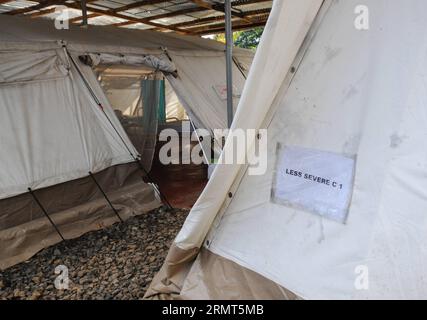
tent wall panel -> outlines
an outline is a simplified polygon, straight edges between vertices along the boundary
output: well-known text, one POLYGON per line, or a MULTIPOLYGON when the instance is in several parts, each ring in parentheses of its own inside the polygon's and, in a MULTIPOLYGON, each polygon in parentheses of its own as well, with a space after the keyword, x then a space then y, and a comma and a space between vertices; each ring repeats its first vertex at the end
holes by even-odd
MULTIPOLYGON (((37 196, 48 212, 50 216, 66 239, 76 238, 89 231, 98 230, 118 222, 118 219, 90 177, 86 177, 35 191, 37 196)), ((0 270, 4 269, 28 259, 42 249, 62 241, 41 210, 28 193, 0 201, 1 212, 0 221, 0 270)), ((161 205, 152 188, 141 180, 141 173, 135 164, 124 164, 109 168, 94 175, 97 180, 107 194, 109 198, 123 220, 149 212, 161 205)))
MULTIPOLYGON (((225 86, 225 81, 226 77, 224 64, 225 58, 224 54, 211 54, 186 55, 170 52, 171 57, 178 70, 178 78, 170 75, 167 78, 177 95, 189 115, 193 115, 192 120, 198 128, 203 128, 207 129, 211 132, 216 129, 222 129, 227 128, 227 112, 226 99, 218 94, 216 87, 220 88, 225 86)), ((234 64, 233 67, 234 104, 234 110, 236 110, 244 87, 245 78, 234 64)))
MULTIPOLYGON (((64 183, 73 183, 87 176, 90 171, 96 173, 120 164, 130 164, 138 154, 120 123, 91 68, 83 64, 78 57, 87 54, 100 52, 114 55, 161 56, 166 52, 175 55, 180 62, 178 70, 177 93, 186 97, 180 100, 199 127, 211 129, 226 127, 226 112, 225 101, 216 96, 213 86, 225 84, 225 68, 224 45, 217 42, 194 37, 187 37, 148 31, 125 30, 105 27, 94 27, 86 30, 73 26, 68 30, 57 30, 50 21, 7 16, 1 15, 0 20, 0 147, 2 153, 0 160, 0 198, 6 209, 0 213, 0 239, 3 246, 0 250, 0 261, 3 266, 22 261, 41 249, 58 241, 57 236, 47 221, 29 200, 27 192, 29 187, 39 193, 43 201, 57 216, 60 227, 73 229, 68 234, 71 238, 100 226, 100 205, 75 210, 68 205, 85 206, 75 202, 74 196, 62 204, 50 202, 45 190, 58 187, 61 191, 64 183), (225 119, 219 119, 215 114, 219 112, 225 119), (203 98, 205 92, 209 91, 208 99, 203 98), (13 258, 5 263, 4 256, 13 258)), ((151 207, 159 205, 150 198, 153 194, 153 188, 141 182, 140 190, 133 194, 151 207)), ((130 209, 139 213, 147 211, 124 194, 117 196, 118 205, 124 198, 130 209)), ((235 74, 237 92, 243 88, 244 77, 236 67, 235 74)), ((81 189, 88 195, 79 200, 92 201, 93 189, 81 189)), ((251 52, 236 48, 236 54, 252 56, 251 52)))
POLYGON ((234 124, 234 128, 262 128, 267 114, 272 116, 264 125, 269 131, 268 170, 264 176, 249 176, 243 166, 219 166, 174 243, 164 267, 153 283, 148 296, 171 293, 175 297, 196 298, 200 294, 207 296, 219 287, 204 273, 213 268, 211 264, 201 271, 200 263, 206 251, 239 265, 241 275, 248 268, 305 299, 426 299, 427 283, 425 279, 427 238, 425 231, 427 224, 426 212, 427 204, 425 171, 427 152, 423 147, 427 133, 424 123, 427 118, 425 81, 427 64, 426 18, 427 3, 421 0, 399 1, 374 0, 365 2, 370 14, 370 30, 361 31, 354 27, 354 10, 360 3, 356 1, 325 1, 315 23, 313 37, 307 37, 308 47, 300 64, 291 64, 312 21, 323 1, 276 1, 246 86, 234 124), (348 221, 344 224, 292 207, 275 204, 271 200, 271 190, 274 177, 277 143, 356 156, 356 173, 348 221), (357 286, 362 269, 368 270, 368 288, 357 286), (291 65, 296 69, 290 83, 286 81, 291 65), (194 263, 194 258, 202 244, 206 245, 194 263), (160 285, 170 279, 174 287, 160 285), (226 200, 229 190, 234 194, 232 199, 226 200))
MULTIPOLYGON (((36 192, 37 197, 49 213, 54 213, 69 209, 75 206, 92 201, 102 196, 93 181, 90 177, 84 177, 38 190, 36 192)), ((11 198, 0 200, 1 213, 0 218, 0 230, 6 229, 18 226, 36 219, 44 217, 44 215, 29 193, 25 193, 11 198)), ((96 177, 103 189, 108 193, 134 183, 142 181, 140 176, 141 174, 136 164, 124 164, 111 167, 96 174, 96 177)))
MULTIPOLYGON (((113 165, 133 161, 127 149, 128 148, 137 154, 120 125, 91 70, 81 66, 86 78, 103 103, 104 110, 127 143, 126 148, 121 140, 94 100, 73 65, 70 74, 62 79, 26 82, 0 86, 1 149, 6 150, 0 159, 1 174, 0 187, 0 199, 27 192, 27 188, 37 189, 89 175, 88 171, 97 172, 113 165)), ((46 55, 56 62, 56 56, 46 55)), ((22 64, 29 64, 24 59, 22 64)), ((37 73, 32 75, 37 79, 37 73)), ((36 70, 42 72, 44 68, 36 70)))

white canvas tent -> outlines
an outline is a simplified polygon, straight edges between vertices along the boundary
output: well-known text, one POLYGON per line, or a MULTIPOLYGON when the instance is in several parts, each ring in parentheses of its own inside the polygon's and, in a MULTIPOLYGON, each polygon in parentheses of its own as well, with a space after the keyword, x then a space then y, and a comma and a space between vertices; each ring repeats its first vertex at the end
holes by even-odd
MULTIPOLYGON (((214 86, 225 81, 225 59, 223 47, 220 43, 195 37, 185 37, 148 31, 124 30, 108 27, 93 27, 82 29, 73 26, 68 30, 56 30, 53 21, 41 21, 5 16, 0 16, 0 131, 2 155, 0 161, 0 268, 5 268, 28 258, 39 250, 61 240, 29 194, 28 187, 36 193, 66 238, 76 237, 87 231, 97 229, 117 221, 87 173, 93 173, 110 194, 112 202, 118 209, 123 218, 148 211, 160 205, 151 186, 141 181, 141 174, 135 162, 140 155, 126 134, 86 58, 90 56, 102 64, 142 66, 164 72, 165 76, 172 79, 173 88, 188 113, 199 128, 226 128, 226 102, 208 91, 215 93, 214 86)), ((237 64, 234 69, 237 88, 242 89, 245 79, 237 64)), ((254 54, 245 50, 236 50, 236 60, 241 56, 246 60, 254 54)))
MULTIPOLYGON (((361 2, 354 0, 285 0, 276 1, 254 61, 233 125, 234 129, 268 129, 268 170, 263 176, 250 176, 244 165, 220 165, 193 209, 172 247, 161 271, 153 281, 146 298, 215 299, 237 298, 242 299, 266 298, 281 299, 395 299, 412 298, 425 299, 427 295, 426 267, 427 183, 425 176, 427 152, 424 147, 427 130, 425 125, 427 97, 425 87, 427 64, 426 18, 427 4, 424 0, 397 1, 369 0, 363 2, 369 10, 369 30, 357 30, 355 9, 361 2), (276 169, 280 160, 277 145, 295 147, 354 160, 354 170, 347 218, 340 222, 329 219, 327 209, 324 216, 287 204, 278 204, 271 199, 276 180, 293 181, 276 169)), ((335 169, 316 158, 317 170, 335 169)), ((224 152, 232 146, 228 140, 224 152)), ((320 201, 310 194, 315 203, 320 201)))

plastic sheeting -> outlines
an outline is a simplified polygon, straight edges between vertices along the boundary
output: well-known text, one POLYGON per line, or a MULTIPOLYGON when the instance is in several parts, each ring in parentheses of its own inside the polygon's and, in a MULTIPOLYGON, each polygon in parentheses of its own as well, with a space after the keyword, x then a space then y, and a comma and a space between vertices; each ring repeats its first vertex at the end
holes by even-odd
POLYGON ((292 146, 284 146, 278 144, 275 156, 276 161, 276 165, 274 169, 273 182, 271 190, 271 198, 274 203, 293 208, 303 210, 317 214, 324 218, 334 220, 345 224, 348 213, 353 187, 354 179, 355 160, 351 157, 340 154, 292 146))

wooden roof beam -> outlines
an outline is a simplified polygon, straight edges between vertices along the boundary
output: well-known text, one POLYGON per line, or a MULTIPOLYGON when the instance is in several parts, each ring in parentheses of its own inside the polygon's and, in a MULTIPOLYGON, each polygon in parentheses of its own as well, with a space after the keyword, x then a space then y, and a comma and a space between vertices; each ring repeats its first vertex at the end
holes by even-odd
MULTIPOLYGON (((87 6, 87 10, 93 13, 97 13, 101 15, 104 15, 118 18, 135 22, 136 23, 140 23, 152 26, 162 30, 174 31, 181 34, 191 34, 191 32, 186 30, 167 26, 162 24, 151 22, 150 19, 144 18, 138 18, 118 13, 111 10, 103 10, 95 8, 91 6, 87 6)), ((68 7, 76 9, 80 9, 80 6, 74 3, 63 3, 68 7)))
POLYGON ((4 12, 4 14, 13 15, 23 14, 26 13, 38 10, 40 10, 53 5, 60 5, 65 4, 65 0, 48 0, 38 1, 36 0, 36 2, 40 2, 36 5, 10 11, 4 12))
MULTIPOLYGON (((68 20, 71 23, 77 23, 83 20, 83 17, 82 16, 79 16, 72 18, 68 20)), ((87 19, 89 19, 101 16, 102 15, 97 13, 87 14, 87 19)))
MULTIPOLYGON (((206 0, 189 0, 200 7, 210 10, 218 11, 219 12, 224 13, 224 6, 222 5, 214 5, 205 1, 206 0)), ((236 12, 236 11, 232 9, 232 13, 231 11, 232 16, 242 19, 248 22, 252 22, 251 20, 247 18, 239 12, 236 12)))
MULTIPOLYGON (((221 23, 219 24, 215 24, 203 27, 193 28, 188 29, 186 30, 191 30, 192 33, 199 35, 216 34, 225 32, 225 23, 221 23)), ((261 16, 256 17, 255 21, 251 23, 247 23, 242 21, 235 21, 233 25, 233 30, 240 30, 252 28, 262 26, 264 26, 268 19, 269 14, 261 16)))
MULTIPOLYGON (((148 18, 152 20, 156 20, 164 18, 174 17, 182 15, 187 15, 193 13, 201 12, 211 10, 203 7, 195 7, 193 8, 188 8, 157 15, 149 17, 148 18)), ((238 6, 248 5, 251 4, 272 1, 270 0, 236 0, 238 1, 233 1, 232 5, 236 4, 238 6)), ((218 11, 222 13, 224 12, 223 7, 223 5, 218 4, 214 4, 213 6, 213 10, 218 11)), ((247 12, 242 12, 242 14, 247 15, 247 12)))
MULTIPOLYGON (((217 16, 213 17, 210 17, 198 19, 193 20, 174 24, 170 26, 179 27, 189 27, 199 25, 207 24, 220 21, 224 22, 224 16, 217 16)), ((262 15, 269 14, 271 10, 271 8, 264 8, 266 9, 262 9, 247 11, 245 12, 245 16, 246 16, 252 19, 251 20, 255 17, 259 15, 262 15)))
POLYGON ((52 8, 45 9, 33 12, 25 15, 26 17, 35 18, 43 16, 49 14, 54 13, 56 9, 56 7, 52 7, 52 8))
MULTIPOLYGON (((233 30, 235 31, 239 31, 256 28, 257 27, 261 27, 265 25, 267 21, 267 20, 263 22, 262 21, 254 23, 248 24, 250 23, 245 23, 234 26, 233 25, 233 30)), ((195 34, 200 36, 207 35, 217 34, 221 34, 225 33, 225 27, 219 27, 221 28, 217 28, 207 29, 203 31, 196 32, 195 34)))
MULTIPOLYGON (((118 7, 113 9, 105 9, 112 12, 117 13, 128 10, 136 8, 147 5, 152 5, 161 3, 165 1, 166 0, 142 0, 144 1, 140 1, 123 6, 118 7)), ((84 18, 81 16, 73 18, 75 19, 74 22, 80 21, 84 18)), ((130 24, 135 23, 137 22, 131 22, 133 23, 128 23, 130 24)), ((101 15, 102 14, 97 14, 97 16, 101 15)))
MULTIPOLYGON (((151 21, 185 15, 197 12, 201 12, 211 10, 203 7, 198 6, 198 7, 191 8, 174 11, 169 12, 145 18, 151 20, 151 21)), ((242 6, 251 4, 255 3, 268 2, 272 0, 236 0, 231 4, 238 6, 242 6)), ((139 22, 131 21, 124 21, 126 22, 121 22, 113 24, 110 26, 118 27, 122 27, 134 24, 139 22)), ((114 11, 119 12, 129 10, 129 6, 137 7, 137 3, 133 4, 116 8, 114 11)), ((213 4, 213 10, 217 11, 224 12, 224 6, 219 4, 213 4)), ((138 7, 142 2, 140 0, 138 7)), ((245 12, 242 14, 247 15, 247 13, 245 12)), ((175 24, 171 26, 176 26, 175 24)))
MULTIPOLYGON (((206 11, 206 9, 204 8, 199 7, 196 7, 192 8, 180 10, 179 10, 166 13, 148 17, 146 18, 152 21, 166 18, 178 16, 196 12, 206 11)), ((111 26, 115 26, 119 27, 129 25, 135 23, 130 21, 126 22, 114 24, 111 26)))

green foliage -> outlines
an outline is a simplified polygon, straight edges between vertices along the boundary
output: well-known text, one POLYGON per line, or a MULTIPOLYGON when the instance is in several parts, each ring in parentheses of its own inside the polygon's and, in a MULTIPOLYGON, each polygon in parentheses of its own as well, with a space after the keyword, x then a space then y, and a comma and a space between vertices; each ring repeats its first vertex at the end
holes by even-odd
POLYGON ((248 30, 239 32, 239 34, 235 40, 234 41, 235 45, 242 48, 251 49, 255 50, 258 46, 262 36, 264 28, 260 27, 248 30))
MULTIPOLYGON (((213 39, 220 42, 224 43, 226 42, 225 35, 226 34, 218 34, 214 35, 213 39)), ((234 32, 233 35, 233 42, 235 42, 238 38, 241 32, 234 32)))
MULTIPOLYGON (((255 50, 257 47, 260 41, 264 28, 260 27, 252 29, 243 31, 237 31, 233 33, 233 38, 234 44, 238 47, 255 50)), ((214 36, 214 40, 224 43, 225 43, 225 34, 218 34, 214 36)))

